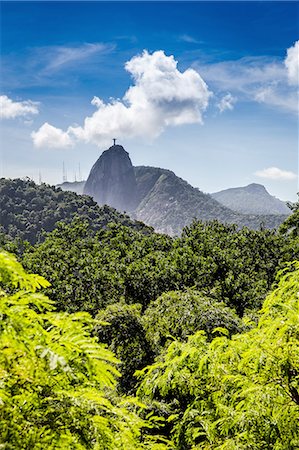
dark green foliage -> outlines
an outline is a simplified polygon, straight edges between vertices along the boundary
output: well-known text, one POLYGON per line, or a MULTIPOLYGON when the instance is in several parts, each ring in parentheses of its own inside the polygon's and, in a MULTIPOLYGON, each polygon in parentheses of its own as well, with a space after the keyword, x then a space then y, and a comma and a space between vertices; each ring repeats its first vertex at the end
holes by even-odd
POLYGON ((57 229, 50 234, 43 243, 36 247, 31 249, 24 254, 24 263, 28 270, 44 274, 51 283, 51 287, 47 289, 47 293, 56 301, 59 309, 70 311, 84 310, 94 315, 100 309, 124 299, 129 303, 141 302, 147 304, 163 291, 165 286, 162 282, 166 275, 156 272, 156 267, 151 265, 151 259, 156 258, 164 263, 164 253, 172 244, 171 238, 152 234, 147 236, 133 229, 118 225, 112 225, 94 235, 88 224, 77 219, 70 225, 60 223, 57 229))
POLYGON ((118 368, 121 374, 119 381, 120 390, 129 394, 134 390, 137 380, 134 376, 135 371, 144 367, 153 362, 154 354, 151 348, 151 341, 146 338, 146 333, 141 318, 141 305, 136 304, 132 305, 128 305, 121 303, 116 303, 99 312, 95 319, 101 322, 96 326, 94 331, 100 342, 107 344, 110 350, 119 358, 121 362, 118 368))
POLYGON ((0 362, 0 447, 31 450, 72 448, 77 449, 225 450, 294 450, 298 448, 298 354, 298 289, 299 263, 290 266, 276 289, 266 299, 261 313, 256 312, 273 286, 278 271, 289 260, 299 257, 297 207, 280 232, 262 229, 255 231, 217 222, 203 223, 195 220, 178 239, 156 234, 129 221, 128 226, 119 223, 109 224, 111 209, 107 209, 107 217, 97 229, 91 225, 88 217, 70 217, 46 235, 44 241, 34 245, 2 235, 1 245, 17 253, 28 270, 44 276, 51 282, 51 286, 40 276, 27 274, 17 262, 5 253, 0 258, 1 325, 0 330, 1 357, 0 362), (139 391, 140 398, 147 403, 150 411, 167 419, 164 435, 174 441, 174 445, 160 439, 159 419, 144 420, 147 412, 136 399, 118 396, 120 392, 136 392, 135 369, 141 369, 142 381, 139 391), (41 286, 53 301, 36 292, 41 286), (117 367, 121 373, 116 393, 117 367), (108 350, 98 343, 98 339, 108 346, 108 350), (110 350, 115 352, 120 361, 115 359, 110 350), (143 419, 135 415, 138 408, 143 419), (53 311, 54 301, 59 313, 53 311), (153 364, 154 351, 158 357, 153 364), (255 321, 248 324, 248 317, 255 321), (154 425, 148 434, 147 428, 154 425))
POLYGON ((292 239, 298 238, 299 236, 299 199, 297 202, 292 204, 288 204, 289 207, 292 211, 292 215, 287 218, 282 225, 281 224, 280 230, 282 233, 289 234, 292 239))
POLYGON ((48 295, 57 302, 57 307, 61 310, 72 312, 83 310, 95 315, 98 310, 110 303, 118 301, 123 295, 123 281, 120 271, 116 270, 115 263, 118 255, 109 252, 109 248, 102 246, 101 241, 95 237, 87 222, 75 219, 71 225, 59 223, 56 229, 37 247, 31 249, 24 254, 24 265, 29 270, 44 274, 52 285, 46 291, 48 295))
POLYGON ((109 304, 123 300, 127 303, 140 303, 144 309, 161 294, 165 292, 193 287, 208 296, 236 309, 238 315, 242 316, 246 308, 255 308, 260 306, 273 281, 278 266, 286 260, 284 245, 288 238, 269 230, 253 231, 245 228, 238 231, 235 226, 220 224, 216 222, 206 224, 195 222, 185 230, 181 238, 173 239, 167 236, 154 234, 147 235, 134 229, 118 225, 111 225, 94 235, 88 224, 77 219, 71 225, 61 224, 39 245, 25 252, 24 263, 29 270, 46 276, 52 286, 46 291, 56 302, 59 309, 70 311, 85 310, 95 315, 99 309, 104 308, 109 304))
POLYGON ((232 334, 243 331, 245 328, 241 321, 232 309, 196 291, 189 290, 185 292, 176 291, 165 293, 156 300, 150 303, 144 314, 143 319, 144 326, 147 332, 147 338, 157 350, 158 352, 174 339, 186 341, 188 336, 200 330, 204 330, 209 340, 216 336, 214 330, 219 327, 224 327, 232 334))
POLYGON ((3 232, 13 238, 20 238, 28 241, 33 244, 40 240, 43 231, 49 232, 53 230, 59 221, 70 222, 76 214, 83 220, 87 220, 93 230, 95 231, 107 226, 108 223, 114 222, 119 223, 149 232, 151 230, 139 222, 134 222, 127 216, 118 212, 113 208, 106 206, 100 207, 88 196, 81 196, 69 191, 65 192, 58 188, 44 184, 39 186, 29 179, 22 180, 18 179, 13 180, 1 178, 0 181, 0 224, 3 232))
MULTIPOLYGON (((192 225, 184 230, 180 243, 183 248, 187 247, 194 257, 188 259, 185 274, 187 278, 185 285, 193 285, 199 290, 236 309, 238 315, 242 316, 246 308, 256 308, 260 307, 265 296, 272 284, 278 267, 288 260, 289 253, 285 250, 286 240, 274 231, 264 229, 259 231, 251 230, 244 228, 238 231, 236 225, 225 225, 215 221, 207 224, 194 221, 192 225)), ((183 251, 180 256, 185 257, 183 251)))

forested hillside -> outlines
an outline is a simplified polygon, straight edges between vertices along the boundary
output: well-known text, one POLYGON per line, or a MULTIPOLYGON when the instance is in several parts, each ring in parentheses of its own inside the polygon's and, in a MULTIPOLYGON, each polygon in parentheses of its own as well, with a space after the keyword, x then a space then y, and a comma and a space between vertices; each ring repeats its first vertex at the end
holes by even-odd
MULTIPOLYGON (((1 314, 3 319, 0 334, 1 409, 0 444, 13 449, 78 449, 229 450, 250 449, 297 450, 299 443, 299 332, 298 321, 299 261, 299 202, 293 206, 293 213, 278 230, 239 228, 235 225, 195 221, 178 238, 158 234, 107 208, 108 219, 95 228, 89 216, 68 216, 45 235, 42 241, 24 245, 21 239, 3 236, 0 262, 1 314), (5 251, 14 251, 19 262, 5 251)), ((52 192, 59 197, 66 193, 41 185, 41 192, 52 192)), ((103 210, 94 205, 95 214, 103 210)))
POLYGON ((146 227, 143 224, 133 221, 127 216, 118 212, 113 208, 106 206, 100 207, 93 201, 91 197, 78 195, 73 192, 67 191, 65 192, 58 188, 44 184, 39 186, 29 179, 14 179, 14 180, 2 178, 0 181, 0 225, 3 232, 13 238, 17 237, 23 240, 27 240, 31 243, 37 242, 41 237, 41 233, 44 231, 48 232, 53 230, 59 221, 70 222, 76 214, 82 219, 87 220, 93 230, 98 230, 112 222, 120 223, 141 229, 146 227))

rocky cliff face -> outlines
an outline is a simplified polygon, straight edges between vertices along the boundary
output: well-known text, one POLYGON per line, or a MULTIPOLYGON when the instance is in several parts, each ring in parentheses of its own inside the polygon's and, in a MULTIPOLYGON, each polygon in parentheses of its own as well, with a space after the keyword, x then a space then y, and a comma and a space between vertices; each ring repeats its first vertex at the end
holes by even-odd
MULTIPOLYGON (((280 214, 267 213, 264 203, 259 214, 250 212, 246 214, 235 211, 218 201, 210 195, 206 194, 195 188, 169 170, 151 167, 133 167, 128 153, 119 145, 114 145, 104 152, 92 168, 84 188, 84 194, 91 195, 96 202, 101 205, 106 204, 115 208, 120 211, 127 211, 132 218, 140 220, 153 227, 156 231, 173 235, 179 235, 183 228, 191 223, 194 218, 204 221, 216 219, 225 223, 236 223, 239 227, 246 226, 255 229, 259 229, 261 224, 268 228, 275 228, 288 216, 280 214)), ((263 196, 270 196, 262 185, 252 184, 245 189, 252 200, 256 195, 260 201, 263 196)))
POLYGON ((134 210, 137 205, 137 192, 136 181, 133 167, 129 155, 121 145, 114 145, 107 150, 103 152, 92 168, 84 187, 84 194, 92 196, 97 203, 101 205, 107 204, 115 208, 120 211, 125 211, 129 212, 134 210))

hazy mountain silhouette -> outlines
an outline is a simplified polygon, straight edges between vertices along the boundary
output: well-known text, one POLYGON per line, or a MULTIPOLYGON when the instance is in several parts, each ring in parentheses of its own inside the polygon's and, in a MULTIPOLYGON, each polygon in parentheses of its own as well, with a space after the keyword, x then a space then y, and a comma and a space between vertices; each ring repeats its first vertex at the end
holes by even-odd
POLYGON ((227 189, 211 194, 213 198, 225 206, 235 211, 245 214, 283 214, 290 215, 291 211, 284 202, 269 194, 263 185, 254 183, 247 186, 227 189))
POLYGON ((70 182, 66 181, 56 186, 57 188, 61 188, 64 191, 69 191, 74 192, 78 194, 83 194, 84 187, 85 185, 85 181, 78 181, 70 182))

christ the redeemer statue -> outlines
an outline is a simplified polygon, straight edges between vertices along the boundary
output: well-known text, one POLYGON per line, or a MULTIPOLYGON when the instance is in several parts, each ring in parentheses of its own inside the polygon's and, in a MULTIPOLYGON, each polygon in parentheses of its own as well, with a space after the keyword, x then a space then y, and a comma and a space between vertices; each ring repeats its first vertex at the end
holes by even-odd
POLYGON ((113 144, 115 147, 116 143, 116 138, 113 138, 113 144))

